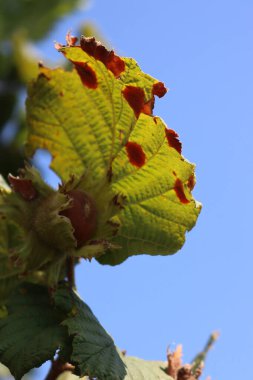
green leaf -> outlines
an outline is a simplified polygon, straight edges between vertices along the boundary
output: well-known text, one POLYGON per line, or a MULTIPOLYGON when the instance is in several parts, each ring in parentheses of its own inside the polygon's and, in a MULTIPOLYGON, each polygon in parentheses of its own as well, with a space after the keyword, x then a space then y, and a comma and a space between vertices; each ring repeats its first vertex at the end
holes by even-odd
POLYGON ((99 376, 104 379, 122 380, 125 375, 125 368, 112 339, 102 327, 90 309, 67 285, 63 285, 50 295, 45 287, 26 283, 19 286, 8 300, 6 305, 8 313, 3 309, 0 321, 0 361, 9 368, 16 380, 20 380, 23 375, 31 369, 39 366, 47 360, 52 359, 59 348, 59 360, 69 361, 76 366, 76 372, 81 375, 99 376))
POLYGON ((7 317, 0 319, 0 361, 9 368, 16 380, 20 380, 24 374, 34 367, 38 367, 47 360, 52 359, 57 349, 63 345, 67 337, 67 331, 65 327, 60 324, 61 319, 59 313, 53 308, 46 288, 27 284, 20 286, 7 303, 8 315, 7 317))
POLYGON ((31 84, 27 103, 29 131, 25 154, 31 158, 38 148, 47 149, 53 156, 51 166, 65 183, 73 175, 81 180, 76 186, 91 196, 96 204, 98 212, 98 224, 93 239, 96 243, 106 241, 106 253, 101 243, 98 248, 89 249, 90 241, 76 254, 87 258, 90 254, 104 264, 118 264, 130 256, 136 254, 166 255, 175 253, 181 248, 185 240, 185 233, 195 225, 201 206, 193 198, 191 192, 195 183, 194 166, 181 155, 181 145, 175 132, 167 128, 160 118, 153 115, 154 96, 162 97, 167 91, 162 83, 142 72, 136 62, 132 59, 118 57, 91 38, 82 38, 80 46, 57 47, 75 67, 70 73, 59 69, 53 70, 41 68, 38 79, 31 84))
POLYGON ((73 337, 72 346, 72 354, 70 358, 71 363, 76 366, 76 370, 79 376, 89 375, 91 377, 99 377, 104 380, 120 380, 124 379, 125 373, 124 365, 117 351, 112 339, 100 324, 88 306, 73 292, 62 288, 57 291, 54 297, 56 306, 64 311, 64 313, 68 313, 69 317, 62 322, 62 325, 67 327, 69 335, 73 337))

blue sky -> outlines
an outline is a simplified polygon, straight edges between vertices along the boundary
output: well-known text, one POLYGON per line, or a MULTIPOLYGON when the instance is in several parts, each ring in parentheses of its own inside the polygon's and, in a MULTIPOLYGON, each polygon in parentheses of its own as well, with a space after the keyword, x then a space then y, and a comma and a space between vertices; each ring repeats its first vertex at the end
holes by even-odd
POLYGON ((252 218, 253 210, 251 196, 253 187, 252 166, 253 113, 252 109, 253 87, 253 2, 245 0, 212 0, 157 0, 153 2, 145 0, 121 2, 116 0, 94 0, 86 11, 80 9, 59 23, 46 40, 38 46, 43 50, 44 57, 59 58, 53 48, 53 41, 63 42, 67 30, 76 31, 80 23, 86 20, 95 22, 103 35, 120 55, 134 57, 143 70, 164 82, 170 90, 166 96, 156 102, 155 113, 163 118, 169 126, 179 133, 183 146, 183 155, 196 164, 197 182, 194 192, 195 198, 203 203, 203 210, 196 226, 187 236, 187 242, 180 252, 170 257, 154 257, 142 256, 130 258, 119 267, 101 266, 95 262, 81 264, 77 270, 77 280, 79 292, 114 339, 117 345, 132 355, 148 359, 165 359, 167 345, 182 343, 186 362, 191 360, 202 347, 212 330, 220 330, 221 336, 215 347, 210 353, 206 364, 205 375, 211 375, 213 379, 231 380, 239 375, 241 379, 248 378, 253 355, 252 240, 252 218))

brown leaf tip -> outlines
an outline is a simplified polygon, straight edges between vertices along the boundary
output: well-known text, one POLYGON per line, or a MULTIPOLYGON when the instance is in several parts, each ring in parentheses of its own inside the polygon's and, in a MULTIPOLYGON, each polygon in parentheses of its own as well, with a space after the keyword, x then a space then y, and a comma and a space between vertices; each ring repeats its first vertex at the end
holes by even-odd
POLYGON ((169 376, 170 376, 174 379, 178 378, 177 377, 178 370, 181 368, 182 364, 182 345, 178 345, 175 350, 174 352, 171 352, 169 348, 167 354, 168 366, 166 371, 169 376))
POLYGON ((80 41, 80 45, 83 51, 84 51, 91 56, 100 61, 113 73, 116 78, 118 78, 125 69, 125 63, 123 59, 116 55, 115 54, 113 50, 110 51, 107 49, 98 41, 93 37, 86 37, 82 36, 80 41))
POLYGON ((84 85, 89 88, 92 89, 96 89, 98 85, 97 77, 95 71, 87 64, 89 63, 74 61, 71 62, 74 64, 78 74, 83 84, 84 85))
POLYGON ((167 90, 164 84, 165 83, 159 82, 158 82, 153 85, 153 91, 152 89, 153 95, 159 96, 158 97, 160 98, 164 96, 167 92, 167 90))
POLYGON ((203 365, 201 365, 194 370, 192 364, 184 364, 183 366, 182 359, 182 346, 178 345, 175 350, 176 351, 172 352, 168 349, 167 355, 168 365, 165 372, 175 380, 198 380, 202 373, 203 367, 203 365))
POLYGON ((19 193, 22 197, 24 199, 28 201, 30 201, 37 197, 37 192, 33 185, 31 180, 18 177, 14 177, 13 175, 9 174, 8 177, 9 182, 14 192, 19 193))
POLYGON ((76 45, 77 41, 78 43, 78 38, 74 36, 71 35, 70 31, 68 31, 67 35, 66 33, 66 38, 67 46, 71 47, 76 45))
POLYGON ((141 146, 137 143, 128 141, 125 147, 126 147, 127 154, 130 162, 133 165, 139 168, 143 166, 144 165, 146 160, 146 156, 141 146))
POLYGON ((184 187, 182 182, 179 178, 175 180, 174 189, 175 191, 177 196, 181 203, 186 204, 187 204, 191 201, 187 199, 185 194, 184 191, 184 187))
POLYGON ((180 155, 182 151, 182 145, 179 139, 179 137, 177 133, 174 130, 165 128, 165 133, 169 146, 177 150, 180 155))

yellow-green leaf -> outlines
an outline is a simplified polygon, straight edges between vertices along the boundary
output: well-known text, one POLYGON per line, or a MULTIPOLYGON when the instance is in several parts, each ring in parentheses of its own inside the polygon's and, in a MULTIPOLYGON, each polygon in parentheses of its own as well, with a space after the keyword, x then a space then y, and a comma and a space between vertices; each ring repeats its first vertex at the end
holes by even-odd
POLYGON ((73 65, 73 70, 69 72, 59 69, 40 68, 39 78, 30 85, 27 103, 29 133, 26 148, 26 155, 31 158, 38 148, 47 149, 52 155, 51 166, 65 183, 73 175, 80 179, 78 187, 89 194, 96 202, 98 213, 98 226, 93 238, 100 245, 98 250, 89 248, 90 242, 80 250, 80 256, 88 257, 91 252, 102 263, 115 265, 123 261, 130 255, 146 253, 154 255, 161 254, 165 255, 175 253, 185 242, 185 233, 195 225, 201 206, 193 198, 191 192, 195 184, 194 165, 185 160, 181 153, 181 144, 175 131, 167 128, 163 120, 153 115, 154 98, 163 96, 166 92, 164 84, 144 73, 133 59, 120 57, 108 51, 93 38, 82 38, 79 46, 73 46, 70 40, 68 46, 56 46, 73 65), (105 240, 107 249, 105 254, 101 254, 105 240))

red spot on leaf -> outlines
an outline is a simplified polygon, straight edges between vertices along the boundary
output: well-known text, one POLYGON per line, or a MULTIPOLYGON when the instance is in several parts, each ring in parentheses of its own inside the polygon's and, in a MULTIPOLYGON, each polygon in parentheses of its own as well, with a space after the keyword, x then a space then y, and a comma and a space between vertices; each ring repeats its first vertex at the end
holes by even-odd
POLYGON ((171 129, 167 129, 166 127, 165 132, 166 136, 169 146, 174 148, 175 149, 181 154, 182 149, 182 145, 178 138, 178 134, 173 130, 171 129))
POLYGON ((60 215, 67 217, 70 221, 74 230, 74 236, 77 242, 77 247, 83 246, 87 241, 91 239, 95 232, 97 224, 97 210, 94 202, 92 198, 82 191, 78 190, 71 190, 66 193, 70 198, 72 203, 71 203, 70 207, 60 212, 60 215))
POLYGON ((187 184, 189 189, 192 191, 195 185, 195 177, 193 173, 189 178, 187 184))
POLYGON ((109 70, 114 74, 117 79, 120 75, 125 69, 125 63, 119 56, 115 55, 113 51, 112 50, 109 54, 106 65, 109 70))
POLYGON ((152 113, 154 106, 154 102, 155 100, 153 95, 152 97, 149 101, 145 102, 145 94, 143 89, 139 87, 128 85, 122 91, 123 95, 127 101, 130 106, 133 110, 135 114, 136 118, 138 118, 141 112, 148 115, 152 115, 152 113))
POLYGON ((73 65, 74 64, 77 71, 83 84, 89 88, 94 89, 96 89, 98 85, 96 74, 95 72, 87 63, 75 61, 72 61, 73 65))
POLYGON ((10 174, 8 175, 8 179, 14 192, 19 193, 25 200, 30 201, 34 199, 37 195, 37 192, 33 185, 31 180, 18 177, 15 177, 10 174))
POLYGON ((135 166, 139 168, 143 166, 145 163, 146 157, 144 152, 142 148, 138 143, 134 142, 127 142, 126 146, 125 146, 130 163, 135 166))
POLYGON ((174 189, 176 193, 177 197, 178 197, 181 203, 186 204, 190 202, 186 197, 184 191, 184 189, 182 181, 179 179, 178 178, 175 182, 174 189))
POLYGON ((133 110, 137 118, 138 118, 140 114, 142 111, 144 105, 144 101, 145 97, 144 90, 138 87, 132 86, 128 85, 130 86, 126 86, 123 91, 122 90, 123 95, 133 110))
POLYGON ((153 94, 159 97, 160 98, 164 96, 167 92, 167 90, 165 86, 164 87, 164 83, 160 82, 158 82, 153 85, 153 91, 152 89, 153 94))
POLYGON ((111 50, 111 51, 107 50, 104 46, 93 37, 89 37, 89 38, 82 37, 80 43, 82 49, 88 54, 96 59, 100 61, 114 74, 117 79, 120 75, 125 69, 125 65, 124 61, 111 50))

